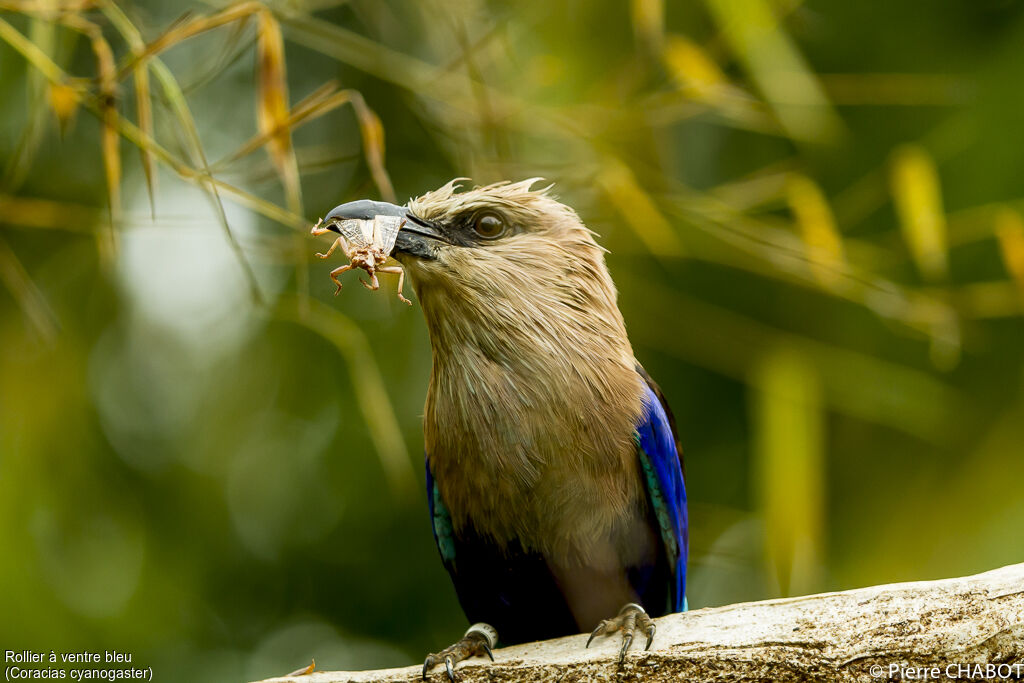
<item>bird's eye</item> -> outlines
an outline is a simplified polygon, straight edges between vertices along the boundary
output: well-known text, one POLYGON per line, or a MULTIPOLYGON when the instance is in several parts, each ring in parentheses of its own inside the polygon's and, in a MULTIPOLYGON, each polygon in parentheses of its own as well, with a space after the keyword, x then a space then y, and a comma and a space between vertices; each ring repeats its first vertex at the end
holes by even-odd
POLYGON ((481 237, 488 239, 494 239, 500 237, 506 231, 506 225, 503 219, 499 216, 493 213, 482 213, 474 218, 473 228, 475 233, 481 237))

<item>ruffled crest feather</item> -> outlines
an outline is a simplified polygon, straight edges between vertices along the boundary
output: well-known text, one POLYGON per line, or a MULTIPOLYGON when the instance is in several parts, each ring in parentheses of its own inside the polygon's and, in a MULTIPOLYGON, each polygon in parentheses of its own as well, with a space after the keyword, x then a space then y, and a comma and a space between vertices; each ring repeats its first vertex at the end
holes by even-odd
POLYGON ((460 184, 469 178, 455 178, 439 188, 409 201, 408 206, 411 212, 425 220, 439 220, 456 214, 485 208, 500 209, 513 218, 525 220, 535 217, 551 207, 545 200, 555 199, 549 192, 554 184, 532 191, 531 186, 544 179, 539 176, 516 182, 502 181, 484 186, 476 186, 471 189, 459 192, 460 184))

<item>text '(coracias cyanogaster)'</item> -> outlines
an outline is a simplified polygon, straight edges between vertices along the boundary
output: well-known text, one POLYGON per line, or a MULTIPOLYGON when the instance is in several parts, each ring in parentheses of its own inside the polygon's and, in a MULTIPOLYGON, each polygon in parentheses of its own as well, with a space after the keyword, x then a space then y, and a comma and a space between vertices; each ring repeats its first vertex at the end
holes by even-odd
POLYGON ((359 201, 336 207, 325 221, 389 215, 403 218, 393 254, 404 268, 423 309, 432 347, 432 369, 424 416, 427 498, 436 543, 468 619, 475 623, 460 641, 425 660, 424 674, 443 661, 451 678, 453 665, 472 655, 489 654, 498 641, 510 644, 592 631, 591 637, 622 633, 621 660, 637 633, 650 645, 656 628, 650 618, 686 609, 685 595, 688 525, 682 462, 673 417, 660 390, 634 358, 601 247, 574 211, 543 190, 530 189, 537 179, 461 190, 456 180, 401 207, 381 202, 359 201))

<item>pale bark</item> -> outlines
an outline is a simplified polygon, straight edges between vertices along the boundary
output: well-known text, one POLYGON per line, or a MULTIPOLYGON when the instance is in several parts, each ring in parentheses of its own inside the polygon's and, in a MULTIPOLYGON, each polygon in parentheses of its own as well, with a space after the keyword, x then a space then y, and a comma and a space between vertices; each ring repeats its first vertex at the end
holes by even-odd
MULTIPOLYGON (((921 680, 1024 680, 1024 563, 965 578, 877 586, 848 591, 703 609, 657 618, 657 634, 649 653, 635 646, 622 665, 617 663, 618 637, 599 639, 585 650, 586 634, 495 650, 495 664, 475 658, 458 666, 459 681, 658 681, 921 680), (982 669, 963 669, 968 665, 980 665, 982 669)), ((420 680, 420 665, 406 668, 358 672, 319 672, 299 677, 269 679, 277 683, 360 683, 420 680)), ((431 681, 446 682, 443 665, 430 674, 431 681)))

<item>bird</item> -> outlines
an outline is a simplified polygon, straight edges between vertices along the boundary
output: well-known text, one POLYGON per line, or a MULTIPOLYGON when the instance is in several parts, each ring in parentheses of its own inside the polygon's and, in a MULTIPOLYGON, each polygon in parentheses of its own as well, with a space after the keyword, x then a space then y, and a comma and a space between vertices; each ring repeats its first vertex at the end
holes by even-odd
POLYGON ((494 647, 589 632, 588 648, 596 637, 621 634, 620 663, 637 635, 644 635, 649 650, 656 629, 651 617, 685 610, 689 527, 683 461, 674 418, 660 388, 635 359, 602 248, 574 210, 557 200, 548 186, 533 190, 540 178, 467 187, 460 177, 401 206, 364 199, 340 205, 327 214, 323 224, 385 215, 403 219, 392 254, 407 274, 423 312, 432 350, 432 367, 423 416, 428 511, 436 545, 471 627, 458 642, 426 657, 422 677, 442 662, 451 681, 458 662, 473 656, 490 656, 494 647))

